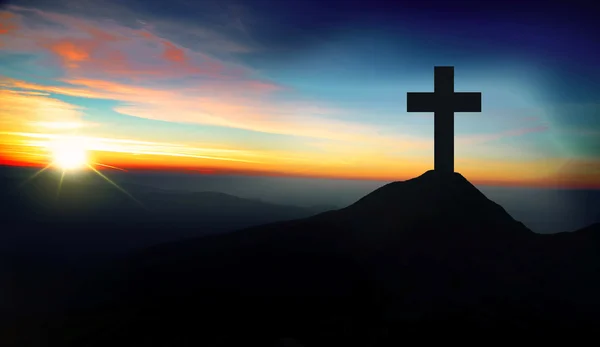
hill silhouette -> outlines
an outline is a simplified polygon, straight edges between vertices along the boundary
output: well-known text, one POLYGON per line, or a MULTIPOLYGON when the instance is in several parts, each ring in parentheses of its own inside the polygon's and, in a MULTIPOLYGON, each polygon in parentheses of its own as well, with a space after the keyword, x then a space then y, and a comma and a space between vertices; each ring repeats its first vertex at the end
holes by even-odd
POLYGON ((375 346, 399 343, 422 328, 432 331, 450 327, 465 332, 480 328, 527 329, 543 323, 545 328, 574 326, 593 321, 600 312, 600 279, 598 273, 600 262, 599 224, 575 232, 546 235, 535 234, 482 194, 461 175, 430 171, 414 179, 386 184, 348 207, 307 218, 253 227, 231 233, 166 244, 149 248, 115 264, 94 281, 89 282, 82 291, 98 300, 74 307, 68 317, 54 332, 59 344, 98 346, 119 342, 131 345, 160 346, 183 341, 218 346, 245 344, 272 345, 288 338, 307 346, 375 346))

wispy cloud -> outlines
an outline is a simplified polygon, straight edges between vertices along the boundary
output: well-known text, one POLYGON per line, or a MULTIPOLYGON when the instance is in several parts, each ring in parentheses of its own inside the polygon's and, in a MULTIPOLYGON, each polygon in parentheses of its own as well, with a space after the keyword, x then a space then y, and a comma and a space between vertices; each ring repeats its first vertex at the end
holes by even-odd
POLYGON ((7 11, 0 11, 0 35, 7 35, 15 31, 18 27, 16 20, 16 16, 12 13, 7 11))
POLYGON ((15 32, 19 28, 18 19, 16 15, 11 12, 5 11, 0 11, 0 49, 2 49, 6 44, 7 37, 15 32))
MULTIPOLYGON (((153 23, 144 22, 143 28, 131 28, 112 22, 76 17, 65 14, 12 6, 11 9, 24 25, 12 35, 8 49, 14 51, 42 52, 56 58, 65 73, 62 85, 38 84, 5 78, 1 81, 8 88, 28 93, 48 93, 89 98, 114 100, 120 103, 114 110, 127 116, 170 122, 221 126, 270 133, 343 141, 349 146, 377 147, 382 150, 389 145, 403 143, 403 149, 416 146, 414 137, 391 136, 386 138, 379 135, 377 127, 361 122, 344 121, 339 115, 345 111, 311 102, 279 97, 276 93, 286 87, 256 77, 255 72, 245 66, 224 62, 196 49, 192 49, 160 36, 153 28, 153 23), (156 78, 168 79, 171 83, 158 83, 156 78), (337 117, 329 117, 335 113, 337 117)), ((331 149, 338 145, 330 144, 331 149)))
POLYGON ((104 20, 82 19, 65 14, 45 11, 37 9, 10 6, 11 12, 4 12, 3 17, 19 19, 20 26, 5 24, 0 28, 5 35, 4 44, 0 48, 14 51, 47 52, 56 58, 66 72, 80 77, 87 76, 110 76, 124 78, 165 78, 198 77, 227 79, 236 78, 250 78, 251 71, 241 66, 224 62, 210 56, 203 52, 184 47, 147 29, 135 29, 104 20))
MULTIPOLYGON (((0 147, 0 154, 40 156, 30 148, 43 148, 44 143, 75 132, 84 137, 91 151, 120 156, 124 162, 137 162, 139 158, 159 158, 146 161, 202 167, 208 162, 217 161, 232 168, 242 167, 257 170, 342 177, 398 178, 398 172, 416 174, 433 166, 433 136, 417 136, 413 130, 378 125, 367 112, 360 120, 345 118, 358 111, 341 108, 335 103, 318 102, 307 99, 296 90, 263 77, 259 72, 235 59, 236 54, 261 48, 251 44, 251 21, 240 8, 230 8, 225 32, 187 22, 182 23, 128 10, 113 3, 111 9, 100 9, 99 2, 86 2, 112 20, 107 20, 89 10, 87 15, 11 6, 0 12, 0 52, 15 52, 36 55, 37 71, 47 69, 60 78, 49 81, 38 75, 35 82, 0 76, 0 147), (180 143, 176 137, 171 142, 147 141, 153 134, 131 133, 124 138, 111 138, 111 132, 102 127, 102 112, 97 110, 93 118, 101 124, 86 123, 86 105, 106 105, 90 100, 112 100, 113 110, 123 115, 148 120, 146 130, 157 121, 193 125, 208 125, 288 136, 270 136, 288 144, 283 150, 276 141, 268 148, 262 143, 255 149, 225 146, 208 143, 180 143), (245 40, 232 40, 232 32, 245 40)), ((506 138, 520 137, 547 131, 544 109, 522 109, 505 118, 504 110, 490 110, 499 128, 512 130, 456 136, 456 146, 466 148, 506 138)), ((540 179, 542 173, 555 172, 563 162, 555 159, 527 164, 512 157, 492 162, 479 152, 471 151, 472 156, 456 161, 464 173, 499 179, 509 171, 519 171, 525 179, 540 179)), ((580 129, 577 134, 595 136, 594 130, 580 129)), ((590 165, 578 163, 575 170, 589 169, 590 165)), ((495 149, 497 153, 510 151, 495 149)), ((227 129, 218 129, 224 135, 227 129)))
POLYGON ((0 89, 0 123, 0 127, 4 130, 32 131, 41 127, 51 127, 58 124, 83 124, 81 108, 71 104, 49 97, 44 93, 34 92, 7 90, 0 89))
POLYGON ((400 136, 381 137, 378 133, 378 128, 370 125, 326 118, 326 114, 335 110, 299 102, 287 101, 261 100, 250 95, 232 93, 237 86, 232 84, 230 90, 218 91, 209 91, 202 87, 181 88, 176 90, 145 87, 101 80, 77 79, 66 79, 70 86, 49 86, 4 78, 3 82, 5 86, 29 91, 50 93, 89 98, 106 99, 121 101, 122 105, 116 107, 115 111, 129 116, 170 122, 221 126, 270 133, 345 141, 358 145, 371 143, 383 146, 405 142, 405 146, 415 146, 415 138, 404 139, 400 136))
POLYGON ((15 142, 23 146, 41 148, 50 148, 53 142, 60 141, 69 141, 84 146, 86 150, 90 151, 120 153, 124 153, 136 155, 148 155, 174 157, 183 157, 201 159, 220 160, 237 162, 260 163, 257 153, 249 151, 204 147, 196 147, 188 145, 126 139, 80 136, 58 134, 13 132, 2 131, 0 135, 22 139, 15 142))

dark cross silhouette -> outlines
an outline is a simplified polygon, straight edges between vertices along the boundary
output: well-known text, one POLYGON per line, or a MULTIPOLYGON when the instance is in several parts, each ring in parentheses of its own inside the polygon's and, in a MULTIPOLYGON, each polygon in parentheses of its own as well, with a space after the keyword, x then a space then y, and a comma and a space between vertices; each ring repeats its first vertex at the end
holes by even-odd
POLYGON ((477 92, 454 92, 454 67, 440 66, 434 67, 434 92, 407 92, 407 112, 434 112, 434 170, 438 172, 450 173, 454 173, 454 112, 481 112, 481 93, 477 92))

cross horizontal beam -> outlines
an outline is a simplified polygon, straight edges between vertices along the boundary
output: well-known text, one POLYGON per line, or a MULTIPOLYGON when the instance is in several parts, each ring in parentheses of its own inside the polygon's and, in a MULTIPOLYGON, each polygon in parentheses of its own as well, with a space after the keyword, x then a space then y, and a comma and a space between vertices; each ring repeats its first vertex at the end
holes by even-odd
POLYGON ((435 99, 435 94, 430 92, 407 92, 407 112, 436 112, 435 99))
POLYGON ((452 110, 455 112, 481 112, 482 106, 482 97, 480 92, 458 92, 453 95, 452 101, 452 110))
POLYGON ((449 111, 456 112, 481 112, 481 92, 455 92, 450 99, 449 97, 450 104, 445 106, 444 102, 449 98, 443 96, 442 101, 435 93, 429 92, 407 92, 407 112, 434 112, 450 107, 449 111))

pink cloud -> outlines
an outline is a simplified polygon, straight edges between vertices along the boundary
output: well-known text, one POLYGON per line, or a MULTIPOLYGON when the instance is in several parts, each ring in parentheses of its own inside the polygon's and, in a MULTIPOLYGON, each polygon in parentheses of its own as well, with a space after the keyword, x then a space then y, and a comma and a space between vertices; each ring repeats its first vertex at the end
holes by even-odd
POLYGON ((90 53, 89 46, 87 49, 84 44, 66 40, 59 40, 59 41, 48 44, 48 49, 58 56, 62 59, 64 65, 69 68, 77 68, 80 63, 90 60, 90 53))
MULTIPOLYGON (((133 79, 137 80, 185 78, 205 78, 221 80, 250 79, 260 87, 269 85, 269 81, 259 81, 252 77, 251 71, 245 67, 223 62, 200 51, 190 49, 170 40, 166 39, 147 29, 141 30, 134 29, 111 22, 78 18, 68 15, 12 6, 12 12, 3 12, 5 17, 20 17, 24 25, 18 27, 5 25, 0 26, 0 34, 4 31, 7 38, 3 50, 45 52, 56 58, 67 74, 79 77, 109 77, 133 79)), ((276 86, 271 86, 269 90, 276 90, 276 86)))
POLYGON ((0 35, 6 35, 11 33, 18 29, 18 26, 15 20, 16 16, 12 13, 7 11, 0 11, 0 35))
POLYGON ((2 49, 5 44, 6 37, 12 34, 19 29, 19 25, 17 16, 10 12, 4 11, 0 11, 0 49, 2 49))
POLYGON ((168 41, 163 41, 164 48, 163 57, 166 60, 175 63, 185 63, 187 59, 186 55, 184 50, 178 47, 172 43, 168 41))

